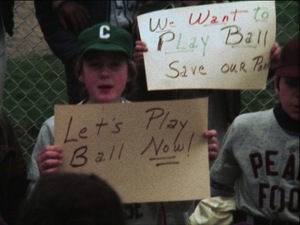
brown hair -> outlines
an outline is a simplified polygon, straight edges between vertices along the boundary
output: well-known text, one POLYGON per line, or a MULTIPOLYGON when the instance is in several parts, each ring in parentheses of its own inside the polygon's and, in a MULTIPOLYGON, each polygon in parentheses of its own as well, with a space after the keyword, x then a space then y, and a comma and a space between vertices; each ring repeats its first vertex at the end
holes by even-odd
POLYGON ((120 197, 113 187, 103 179, 96 175, 92 174, 87 174, 65 173, 57 173, 47 174, 41 177, 34 188, 31 194, 24 204, 21 213, 19 221, 19 225, 80 225, 84 224, 93 225, 125 225, 126 221, 124 215, 124 208, 123 203, 120 197))

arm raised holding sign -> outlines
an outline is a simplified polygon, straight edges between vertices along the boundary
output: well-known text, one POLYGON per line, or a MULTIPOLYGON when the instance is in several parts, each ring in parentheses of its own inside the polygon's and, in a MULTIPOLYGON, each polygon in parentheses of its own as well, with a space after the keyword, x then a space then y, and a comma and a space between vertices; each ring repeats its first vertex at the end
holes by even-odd
MULTIPOLYGON (((208 130, 215 129, 218 131, 219 139, 221 141, 229 125, 232 121, 240 112, 240 91, 206 90, 202 89, 176 90, 147 91, 147 84, 145 71, 143 54, 148 51, 147 45, 137 34, 133 57, 139 72, 138 74, 137 81, 139 88, 137 92, 133 95, 131 99, 137 101, 173 100, 176 99, 189 99, 203 97, 209 97, 209 109, 208 130)), ((223 3, 228 1, 176 1, 160 2, 156 1, 143 4, 138 8, 136 16, 149 12, 164 9, 183 7, 216 3, 223 3)), ((171 74, 169 79, 173 79, 179 74, 187 74, 187 67, 183 65, 179 66, 179 62, 171 65, 171 74)), ((198 67, 192 68, 192 71, 203 74, 206 72, 200 64, 198 67)), ((193 57, 192 53, 189 57, 193 57)))
MULTIPOLYGON (((209 76, 202 63, 189 65, 187 62, 195 62, 195 53, 187 51, 184 56, 180 55, 186 62, 182 63, 183 60, 174 60, 165 62, 163 57, 160 64, 152 65, 151 63, 156 53, 162 53, 158 49, 164 46, 169 38, 174 44, 174 49, 176 46, 179 48, 171 35, 172 31, 179 27, 183 29, 184 25, 178 24, 172 20, 163 20, 154 16, 149 18, 149 30, 141 27, 140 32, 149 32, 158 33, 158 37, 162 33, 168 35, 168 39, 161 42, 161 38, 151 39, 151 43, 146 43, 137 36, 135 44, 134 59, 139 72, 137 80, 140 88, 136 94, 131 98, 137 101, 169 100, 178 99, 189 99, 201 97, 209 97, 209 120, 208 129, 217 129, 219 136, 221 142, 228 127, 236 116, 240 113, 241 101, 240 90, 204 89, 191 88, 197 82, 207 81, 214 77, 219 77, 221 81, 224 77, 221 72, 212 76, 209 76), (171 87, 180 86, 181 81, 192 81, 189 89, 159 90, 155 89, 148 91, 147 84, 151 85, 161 83, 162 85, 171 87), (163 72, 156 74, 152 73, 147 76, 144 66, 144 53, 148 51, 147 44, 151 50, 147 56, 150 63, 146 64, 149 71, 158 71, 151 67, 162 67, 163 72), (195 78, 197 73, 201 78, 195 78), (155 50, 157 45, 157 51, 155 50)), ((160 9, 164 9, 175 8, 184 6, 199 5, 219 2, 223 3, 227 1, 177 1, 177 3, 172 2, 166 3, 157 2, 141 5, 138 9, 138 15, 142 15, 152 11, 156 11, 160 9)), ((275 42, 271 51, 271 71, 276 65, 280 51, 280 46, 275 42)), ((210 10, 209 6, 203 7, 203 11, 208 12, 212 12, 216 8, 215 3, 210 10)), ((184 20, 187 19, 178 12, 178 16, 174 10, 172 10, 178 19, 184 20)), ((205 62, 207 57, 203 56, 199 56, 199 62, 205 62)), ((172 51, 165 52, 167 59, 172 51)), ((222 37, 220 36, 218 41, 223 42, 222 37)), ((228 3, 220 4, 221 8, 228 3)), ((199 30, 206 28, 199 26, 199 30)), ((164 54, 157 54, 159 58, 164 54)), ((217 58, 218 62, 211 64, 218 65, 219 62, 217 58)), ((167 16, 171 15, 165 10, 167 16)), ((196 46, 189 42, 191 46, 196 46)), ((205 41, 201 44, 208 43, 205 41)), ((177 52, 178 58, 180 53, 177 52)), ((207 13, 207 17, 211 14, 207 13)), ((220 49, 215 50, 220 52, 220 49)), ((202 13, 199 17, 204 15, 202 13)), ((268 68, 269 62, 266 66, 268 68)))

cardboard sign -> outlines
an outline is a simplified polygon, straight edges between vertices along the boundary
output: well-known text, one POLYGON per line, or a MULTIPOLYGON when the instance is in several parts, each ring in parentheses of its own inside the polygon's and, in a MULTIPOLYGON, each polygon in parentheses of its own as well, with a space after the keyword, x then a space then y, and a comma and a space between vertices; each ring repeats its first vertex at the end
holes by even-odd
POLYGON ((207 140, 201 136, 207 129, 207 97, 202 99, 119 104, 112 103, 108 104, 64 105, 55 106, 55 144, 63 146, 64 163, 61 171, 81 173, 94 173, 108 181, 118 192, 125 203, 188 200, 210 197, 208 150, 207 140))
POLYGON ((148 90, 187 89, 265 89, 270 61, 271 48, 275 42, 276 24, 275 1, 244 1, 240 2, 224 3, 160 10, 138 16, 138 23, 141 40, 145 42, 149 50, 144 54, 144 58, 148 90))

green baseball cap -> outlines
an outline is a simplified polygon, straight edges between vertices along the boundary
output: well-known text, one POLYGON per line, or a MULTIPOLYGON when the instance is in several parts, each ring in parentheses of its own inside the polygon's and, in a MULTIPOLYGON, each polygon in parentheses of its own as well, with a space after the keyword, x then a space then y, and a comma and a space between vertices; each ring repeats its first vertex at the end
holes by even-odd
POLYGON ((81 58, 87 51, 92 50, 105 51, 122 52, 126 54, 130 59, 132 56, 132 51, 133 47, 132 38, 130 33, 124 29, 111 24, 107 22, 103 22, 105 23, 100 23, 88 28, 84 30, 80 33, 78 38, 79 46, 79 54, 81 58))

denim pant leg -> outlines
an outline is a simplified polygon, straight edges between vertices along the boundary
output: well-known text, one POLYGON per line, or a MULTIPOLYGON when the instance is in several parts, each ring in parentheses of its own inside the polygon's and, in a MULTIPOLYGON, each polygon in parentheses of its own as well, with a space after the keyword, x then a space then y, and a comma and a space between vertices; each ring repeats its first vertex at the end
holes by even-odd
POLYGON ((2 107, 3 98, 4 88, 5 77, 6 69, 6 63, 5 46, 5 33, 1 18, 0 19, 0 107, 2 107))
POLYGON ((88 96, 84 96, 82 92, 83 92, 84 86, 83 84, 79 82, 78 77, 75 70, 75 62, 74 60, 70 60, 69 62, 64 64, 65 70, 66 80, 66 84, 68 99, 68 103, 71 104, 76 104, 83 100, 83 99, 87 97, 88 96))

